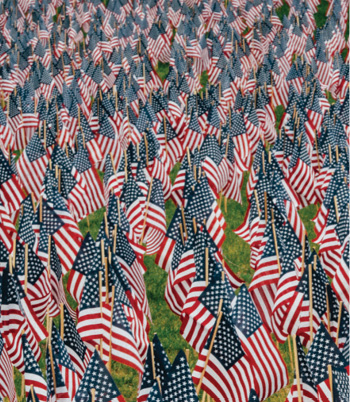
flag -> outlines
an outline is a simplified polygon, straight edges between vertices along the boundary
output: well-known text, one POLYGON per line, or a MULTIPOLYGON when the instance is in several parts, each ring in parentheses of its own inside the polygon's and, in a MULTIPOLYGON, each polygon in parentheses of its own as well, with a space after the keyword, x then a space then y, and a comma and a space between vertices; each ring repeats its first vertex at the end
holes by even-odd
POLYGON ((10 214, 18 210, 24 198, 24 194, 22 190, 18 179, 13 172, 9 163, 6 159, 2 151, 0 149, 0 199, 7 208, 10 214))
POLYGON ((123 402, 125 401, 114 381, 100 357, 97 351, 95 350, 90 360, 75 396, 75 402, 86 402, 92 400, 91 389, 95 390, 95 398, 96 402, 123 402), (100 379, 103 378, 103 381, 100 379))
POLYGON ((11 402, 16 402, 17 400, 16 393, 13 376, 13 369, 11 361, 6 350, 4 340, 0 334, 0 395, 4 398, 8 397, 11 402))
POLYGON ((254 375, 250 360, 244 351, 230 317, 225 313, 221 313, 216 320, 215 325, 209 337, 205 346, 199 355, 197 363, 192 374, 194 383, 197 385, 202 377, 201 389, 211 396, 216 401, 247 401, 250 393, 251 388, 254 388, 254 375))
POLYGON ((25 335, 22 335, 21 340, 23 349, 24 371, 24 377, 26 398, 31 392, 31 385, 36 393, 35 394, 40 402, 47 402, 47 384, 44 378, 40 368, 36 360, 32 350, 25 335))
POLYGON ((125 314, 122 303, 127 306, 131 307, 126 295, 118 281, 115 281, 112 288, 111 303, 104 302, 102 308, 103 343, 103 352, 107 361, 112 359, 133 368, 142 374, 143 368, 139 354, 133 334, 130 327, 130 324, 125 314))
POLYGON ((159 377, 161 385, 164 385, 165 376, 166 378, 169 373, 171 368, 171 364, 156 333, 151 343, 154 345, 149 344, 148 350, 140 387, 138 393, 137 402, 145 402, 151 392, 153 384, 157 383, 156 378, 159 377), (153 367, 156 369, 154 374, 153 367))
POLYGON ((296 341, 293 346, 296 347, 296 352, 294 352, 294 356, 297 356, 297 361, 293 364, 298 365, 298 370, 299 382, 296 371, 294 375, 294 380, 291 388, 289 392, 287 397, 286 402, 297 402, 299 399, 299 394, 298 387, 300 387, 300 392, 302 400, 307 400, 311 402, 318 402, 318 395, 315 383, 314 383, 311 372, 307 363, 306 356, 301 343, 298 337, 296 337, 296 341))
POLYGON ((100 265, 100 259, 96 245, 90 233, 88 232, 85 237, 77 253, 71 270, 69 274, 69 278, 67 284, 67 290, 76 301, 80 303, 83 292, 84 286, 86 281, 86 277, 93 268, 100 265))
POLYGON ((323 324, 321 324, 312 343, 308 353, 306 359, 308 365, 318 392, 318 400, 322 402, 328 401, 332 399, 331 390, 331 385, 329 376, 328 365, 332 365, 332 367, 337 367, 345 369, 348 371, 348 363, 343 356, 331 338, 323 324))
POLYGON ((173 401, 175 397, 179 402, 185 402, 189 401, 198 402, 199 400, 195 390, 191 375, 190 369, 184 352, 181 350, 177 355, 171 367, 162 387, 162 394, 164 402, 168 402, 173 401))
POLYGON ((29 194, 33 192, 36 200, 38 201, 48 162, 48 153, 37 133, 35 133, 22 153, 16 164, 19 178, 24 190, 29 194))
POLYGON ((83 376, 92 354, 87 348, 80 336, 76 328, 75 322, 74 322, 69 313, 68 309, 64 305, 63 310, 63 323, 60 323, 61 327, 60 331, 63 331, 63 341, 64 343, 70 358, 75 368, 75 369, 80 381, 83 376))
POLYGON ((233 312, 233 322, 245 353, 250 359, 252 366, 255 380, 257 384, 255 389, 258 395, 260 400, 265 399, 284 387, 288 384, 288 373, 286 365, 279 351, 273 342, 268 330, 263 323, 245 285, 242 285, 239 293, 234 303, 233 312))
POLYGON ((166 229, 165 210, 165 206, 162 185, 161 181, 158 179, 154 179, 151 181, 145 212, 144 227, 141 236, 141 241, 144 233, 144 241, 147 246, 147 255, 155 254, 159 250, 165 235, 166 229))

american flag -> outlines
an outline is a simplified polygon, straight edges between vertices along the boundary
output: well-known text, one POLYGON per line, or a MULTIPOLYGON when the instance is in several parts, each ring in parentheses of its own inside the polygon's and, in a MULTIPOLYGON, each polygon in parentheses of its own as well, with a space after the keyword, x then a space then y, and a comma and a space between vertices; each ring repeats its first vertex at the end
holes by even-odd
POLYGON ((220 314, 210 335, 205 346, 199 355, 198 361, 192 374, 194 383, 197 384, 201 383, 201 389, 213 398, 217 400, 247 400, 249 396, 251 388, 254 388, 254 375, 250 360, 242 347, 235 328, 230 317, 226 315, 226 310, 224 314, 220 314))
POLYGON ((0 395, 4 398, 8 397, 11 402, 16 402, 17 400, 15 386, 13 378, 13 369, 12 364, 5 347, 5 342, 0 334, 0 395))
POLYGON ((51 371, 51 358, 49 349, 46 357, 47 361, 47 368, 48 390, 51 395, 58 400, 64 401, 65 400, 74 398, 79 382, 79 378, 77 373, 71 360, 64 343, 59 334, 54 324, 52 324, 51 345, 55 381, 51 371))
POLYGON ((95 350, 90 360, 75 396, 75 400, 78 402, 88 401, 92 401, 92 389, 95 393, 94 397, 96 401, 109 402, 107 401, 116 402, 123 402, 125 401, 114 381, 100 357, 97 351, 95 350))
POLYGON ((147 245, 147 254, 151 255, 157 253, 164 239, 166 229, 165 210, 165 206, 162 185, 161 181, 158 179, 153 179, 150 185, 148 197, 145 210, 144 228, 141 237, 144 235, 144 240, 147 245))
POLYGON ((165 379, 164 384, 162 387, 162 396, 164 402, 168 402, 172 401, 177 398, 186 401, 191 401, 195 402, 199 401, 192 379, 190 370, 184 351, 181 350, 177 355, 165 379))
POLYGON ((24 150, 17 162, 16 166, 23 189, 29 194, 33 192, 36 200, 38 201, 48 162, 48 153, 37 133, 35 133, 24 150))
POLYGON ((102 323, 102 310, 101 289, 102 285, 99 279, 99 272, 103 272, 99 268, 99 266, 96 266, 87 273, 79 306, 78 320, 77 325, 77 330, 83 340, 94 344, 94 342, 99 342, 103 334, 102 323))
POLYGON ((332 365, 332 367, 337 367, 345 369, 348 371, 348 363, 343 356, 331 338, 323 324, 321 324, 312 343, 306 358, 314 382, 317 388, 318 394, 318 400, 325 401, 332 399, 331 390, 331 385, 329 375, 328 365, 332 365))
POLYGON ((38 333, 34 333, 31 325, 37 326, 40 330, 39 323, 28 321, 24 311, 24 307, 21 302, 16 285, 16 278, 10 273, 7 267, 3 272, 2 281, 1 330, 3 339, 4 339, 7 351, 13 365, 22 372, 24 371, 23 349, 21 339, 22 331, 25 331, 27 337, 31 348, 37 361, 40 361, 41 353, 39 346, 39 341, 43 340, 46 336, 48 332, 38 333))
POLYGON ((156 333, 152 341, 152 345, 150 344, 147 351, 147 356, 146 361, 144 366, 144 370, 138 395, 137 402, 143 402, 147 401, 150 393, 154 384, 157 383, 156 378, 158 377, 160 381, 161 385, 164 385, 164 381, 169 373, 171 368, 171 364, 161 343, 156 333), (155 369, 155 373, 153 370, 153 365, 155 369))
POLYGON ((233 321, 243 348, 246 354, 251 360, 255 379, 258 385, 256 389, 260 399, 264 399, 281 389, 288 383, 288 371, 282 356, 273 342, 268 330, 263 323, 245 285, 242 285, 239 293, 234 303, 233 312, 233 321))
POLYGON ((75 323, 71 317, 67 308, 64 305, 63 310, 63 322, 61 322, 61 326, 60 331, 62 331, 62 325, 63 327, 63 341, 68 353, 71 360, 75 368, 75 369, 80 381, 83 376, 92 354, 90 350, 88 350, 77 331, 75 323))
POLYGON ((125 275, 139 302, 143 312, 150 318, 150 311, 147 298, 146 292, 146 288, 143 276, 146 271, 146 269, 144 265, 138 258, 124 233, 118 232, 116 242, 116 253, 117 259, 125 274, 125 275))
POLYGON ((312 377, 312 374, 309 367, 307 363, 306 356, 301 343, 297 336, 294 345, 295 350, 294 353, 295 361, 295 365, 298 371, 294 373, 294 380, 291 388, 287 397, 287 402, 297 402, 299 397, 299 390, 302 399, 311 401, 316 402, 318 401, 317 389, 312 377))
POLYGON ((47 201, 42 200, 42 207, 37 208, 35 220, 33 224, 34 231, 38 230, 42 221, 43 226, 47 234, 51 236, 54 240, 56 245, 58 255, 62 265, 64 275, 71 269, 83 239, 77 224, 66 206, 62 197, 56 188, 50 184, 45 187, 45 189, 48 199, 47 201), (42 220, 40 215, 42 210, 42 220))
POLYGON ((6 205, 10 213, 12 213, 19 209, 20 205, 24 198, 24 194, 22 190, 18 179, 12 170, 2 151, 0 149, 0 199, 4 205, 6 205))
POLYGON ((104 302, 102 308, 103 342, 103 353, 107 360, 112 359, 129 366, 141 373, 143 372, 143 367, 136 343, 128 319, 125 314, 123 307, 123 304, 127 306, 131 306, 123 289, 119 283, 115 280, 112 290, 112 300, 110 303, 104 302))
POLYGON ((89 273, 93 269, 100 264, 100 258, 98 254, 98 250, 94 241, 90 233, 88 232, 85 237, 76 256, 71 270, 69 274, 69 278, 67 284, 67 289, 73 298, 79 303, 81 299, 84 287, 86 281, 86 277, 89 273))
POLYGON ((26 335, 22 335, 21 339, 23 350, 24 370, 24 374, 25 388, 26 398, 31 392, 32 385, 35 392, 35 394, 40 402, 47 402, 47 384, 42 373, 40 368, 36 360, 30 345, 29 344, 26 335))
POLYGON ((75 154, 73 162, 74 166, 85 181, 86 185, 86 193, 90 202, 88 214, 92 213, 103 207, 105 203, 103 194, 103 188, 102 183, 95 168, 94 167, 92 162, 92 158, 89 153, 88 148, 85 147, 82 142, 79 142, 77 153, 75 154))

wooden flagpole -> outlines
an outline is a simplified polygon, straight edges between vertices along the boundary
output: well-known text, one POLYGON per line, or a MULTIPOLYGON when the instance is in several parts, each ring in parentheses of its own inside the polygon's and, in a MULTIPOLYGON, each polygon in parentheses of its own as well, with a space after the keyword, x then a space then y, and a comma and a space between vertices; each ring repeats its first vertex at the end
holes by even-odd
POLYGON ((111 308, 110 329, 109 350, 109 358, 107 366, 107 367, 110 373, 112 369, 112 337, 113 333, 112 329, 113 319, 114 303, 115 295, 115 286, 112 286, 111 308))
POLYGON ((310 344, 312 343, 313 339, 313 303, 312 284, 312 266, 310 263, 308 267, 309 273, 309 307, 310 331, 310 344))
POLYGON ((332 365, 328 365, 328 373, 329 381, 331 396, 331 402, 334 402, 333 387, 333 380, 332 365))
POLYGON ((305 267, 305 244, 306 234, 306 230, 303 230, 302 235, 302 260, 301 271, 301 275, 303 275, 305 267))
POLYGON ((299 365, 296 340, 296 336, 294 333, 293 337, 293 341, 294 355, 295 368, 297 383, 298 401, 298 402, 302 402, 301 389, 300 378, 299 365))
POLYGON ((60 325, 61 323, 60 330, 60 334, 62 340, 64 337, 64 307, 63 303, 60 303, 60 325))
POLYGON ((336 341, 336 345, 339 346, 339 338, 340 326, 342 313, 343 301, 340 301, 339 308, 338 320, 337 324, 336 341))
POLYGON ((25 254, 24 271, 25 275, 24 286, 24 290, 25 294, 27 294, 27 290, 28 274, 28 244, 25 244, 25 254))
POLYGON ((331 324, 330 309, 328 293, 327 288, 327 284, 325 285, 326 295, 326 300, 327 314, 328 321, 327 323, 328 331, 330 334, 331 330, 331 324))
POLYGON ((274 242, 275 247, 277 262, 279 274, 281 274, 281 268, 279 254, 277 239, 276 234, 274 219, 274 212, 272 208, 271 211, 272 223, 272 227, 274 242))
POLYGON ((209 250, 207 246, 205 249, 205 277, 206 287, 208 286, 209 282, 209 274, 208 270, 209 266, 209 250))
POLYGON ((218 315, 216 323, 213 334, 208 351, 205 362, 196 391, 198 396, 202 384, 206 369, 207 366, 209 361, 210 356, 214 343, 215 339, 218 329, 222 316, 222 309, 223 299, 220 299, 218 311, 218 315))
POLYGON ((49 329, 48 346, 50 358, 50 362, 53 380, 54 390, 56 396, 56 380, 55 373, 53 356, 51 343, 52 335, 52 317, 48 317, 49 325, 49 329))
POLYGON ((153 178, 152 176, 150 184, 149 189, 147 200, 145 215, 142 230, 139 244, 142 244, 144 236, 144 234, 146 223, 148 213, 149 205, 152 189, 153 182, 153 178))

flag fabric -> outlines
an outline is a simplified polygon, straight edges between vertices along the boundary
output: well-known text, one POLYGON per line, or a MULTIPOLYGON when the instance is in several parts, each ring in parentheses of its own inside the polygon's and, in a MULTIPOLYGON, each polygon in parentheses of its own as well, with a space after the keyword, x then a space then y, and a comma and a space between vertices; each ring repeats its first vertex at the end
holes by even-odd
POLYGON ((280 353, 274 343, 267 329, 263 323, 245 285, 242 285, 239 293, 234 303, 233 312, 233 320, 240 340, 245 353, 251 361, 255 380, 257 384, 256 389, 260 399, 266 398, 285 386, 288 382, 288 373, 286 365, 280 353))
POLYGON ((199 355, 198 361, 192 374, 194 382, 197 385, 202 377, 202 383, 201 388, 216 401, 225 400, 233 401, 239 399, 248 400, 251 388, 254 388, 254 375, 250 360, 244 351, 242 347, 234 326, 230 318, 224 314, 217 318, 215 325, 209 337, 205 346, 199 355), (206 372, 203 373, 204 367, 206 372))
POLYGON ((30 394, 32 385, 39 401, 47 401, 47 384, 44 378, 40 368, 36 360, 32 350, 25 335, 22 335, 21 340, 23 349, 24 369, 24 377, 26 398, 30 394))
POLYGON ((308 365, 318 392, 318 400, 325 401, 332 397, 331 394, 331 380, 329 377, 328 365, 348 370, 348 363, 343 356, 331 338, 323 324, 321 324, 312 343, 306 358, 308 365))
POLYGON ((96 350, 95 350, 90 360, 75 396, 77 402, 81 401, 92 400, 91 389, 95 390, 95 396, 96 400, 110 401, 115 402, 122 402, 124 399, 107 369, 96 350), (101 378, 105 379, 102 382, 101 378))

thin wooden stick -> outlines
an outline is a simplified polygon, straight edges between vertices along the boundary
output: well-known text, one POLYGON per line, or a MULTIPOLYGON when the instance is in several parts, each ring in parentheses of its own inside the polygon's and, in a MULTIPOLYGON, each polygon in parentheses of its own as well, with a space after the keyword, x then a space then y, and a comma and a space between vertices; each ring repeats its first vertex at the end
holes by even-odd
MULTIPOLYGON (((34 402, 36 401, 34 391, 34 387, 32 383, 30 386, 30 388, 31 394, 33 402, 34 402)), ((23 377, 24 379, 24 376, 23 377)))
POLYGON ((293 356, 291 342, 291 337, 289 334, 288 339, 288 346, 290 358, 291 365, 292 367, 292 372, 294 367, 293 362, 293 356))
POLYGON ((257 190, 254 190, 254 194, 256 202, 258 212, 259 218, 261 215, 261 211, 260 209, 258 197, 257 190))
POLYGON ((116 248, 117 232, 117 228, 118 228, 116 224, 114 225, 113 240, 113 253, 116 253, 116 248))
POLYGON ((99 292, 100 306, 101 318, 103 313, 103 309, 102 292, 102 271, 99 271, 99 292))
POLYGON ((105 278, 106 296, 106 303, 109 304, 109 289, 108 272, 108 259, 106 256, 104 260, 105 270, 105 278))
POLYGON ((303 230, 302 235, 302 260, 301 271, 301 275, 303 275, 305 267, 305 242, 306 234, 306 230, 303 230))
POLYGON ((334 199, 334 204, 335 208, 336 218, 337 224, 339 221, 339 214, 337 201, 337 197, 335 194, 334 199))
POLYGON ((61 323, 60 330, 60 334, 62 340, 64 337, 64 307, 63 303, 60 303, 60 325, 61 323))
POLYGON ((298 401, 298 402, 302 402, 301 389, 300 378, 299 365, 296 340, 296 336, 294 333, 293 337, 293 341, 294 355, 295 368, 297 383, 298 401))
POLYGON ((312 284, 312 266, 310 263, 308 267, 309 271, 309 310, 310 318, 309 316, 310 322, 310 344, 312 343, 313 339, 313 303, 312 284))
POLYGON ((339 306, 339 310, 337 326, 336 339, 336 345, 339 346, 339 336, 341 320, 342 313, 343 301, 340 301, 339 306))
POLYGON ((108 222, 107 216, 107 212, 104 212, 104 216, 105 230, 106 237, 109 238, 108 222))
POLYGON ((24 290, 25 294, 27 294, 27 290, 28 274, 28 244, 25 244, 25 254, 24 271, 25 276, 24 283, 24 290))
POLYGON ((56 396, 56 379, 54 365, 53 355, 51 343, 52 333, 52 317, 50 317, 48 318, 49 324, 49 329, 48 346, 50 358, 51 369, 52 373, 54 390, 56 396))
POLYGON ((144 236, 144 234, 146 223, 148 213, 149 205, 152 190, 153 180, 153 176, 150 183, 150 185, 147 200, 145 215, 143 225, 142 232, 139 244, 142 244, 144 236))
POLYGON ((95 396, 96 392, 95 388, 92 388, 91 391, 91 402, 95 402, 95 398, 96 398, 95 396))
POLYGON ((328 372, 330 388, 331 396, 331 402, 335 401, 334 400, 333 391, 333 380, 332 365, 328 365, 328 372))
POLYGON ((328 320, 327 325, 329 334, 331 331, 331 324, 330 309, 328 293, 327 288, 327 283, 325 286, 326 294, 326 298, 327 314, 328 320))
POLYGON ((274 212, 272 208, 271 211, 272 223, 272 227, 274 242, 276 255, 278 268, 279 274, 281 274, 281 268, 279 254, 277 239, 275 226, 274 219, 274 212))
POLYGON ((222 309, 223 299, 220 299, 220 301, 218 311, 218 315, 216 323, 211 341, 204 365, 199 382, 196 389, 197 395, 199 394, 205 373, 213 346, 218 329, 222 316, 222 309))
POLYGON ((151 355, 152 369, 153 379, 157 378, 156 377, 155 363, 154 354, 154 348, 153 341, 151 341, 150 344, 151 355))
POLYGON ((205 249, 205 278, 206 286, 208 286, 209 282, 209 270, 208 272, 209 264, 209 250, 207 246, 205 249))
POLYGON ((115 296, 115 286, 112 286, 111 306, 111 311, 110 326, 110 330, 109 349, 109 358, 107 366, 107 367, 110 373, 111 372, 112 366, 112 337, 113 333, 112 329, 113 323, 114 302, 115 296))
POLYGON ((187 239, 188 237, 188 233, 186 223, 185 217, 184 210, 183 206, 181 204, 181 210, 183 225, 186 237, 187 239))

